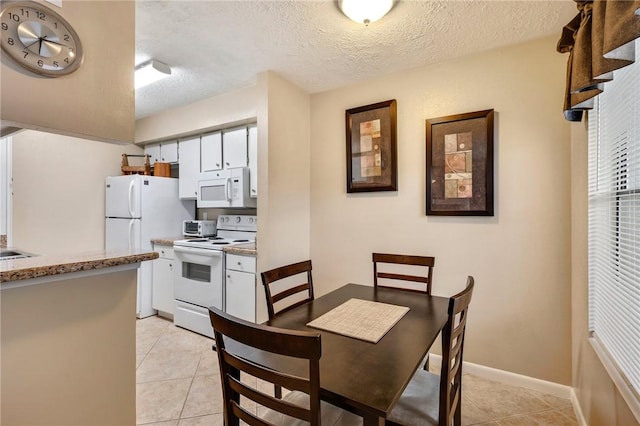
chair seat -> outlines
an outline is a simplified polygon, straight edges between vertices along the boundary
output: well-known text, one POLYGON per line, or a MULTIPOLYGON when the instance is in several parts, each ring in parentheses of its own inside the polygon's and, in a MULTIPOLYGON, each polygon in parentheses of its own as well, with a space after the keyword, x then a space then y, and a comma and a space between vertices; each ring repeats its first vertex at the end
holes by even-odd
MULTIPOLYGON (((321 424, 324 426, 343 426, 357 426, 363 424, 362 418, 354 414, 328 403, 321 401, 321 424)), ((266 421, 279 426, 297 426, 308 425, 308 423, 302 421, 285 415, 279 412, 271 410, 265 410, 261 417, 266 421)), ((281 400, 309 408, 309 396, 303 392, 293 391, 286 394, 281 400)))
POLYGON ((439 417, 439 395, 440 377, 425 370, 417 370, 390 414, 388 420, 393 423, 407 426, 416 425, 438 425, 439 417))

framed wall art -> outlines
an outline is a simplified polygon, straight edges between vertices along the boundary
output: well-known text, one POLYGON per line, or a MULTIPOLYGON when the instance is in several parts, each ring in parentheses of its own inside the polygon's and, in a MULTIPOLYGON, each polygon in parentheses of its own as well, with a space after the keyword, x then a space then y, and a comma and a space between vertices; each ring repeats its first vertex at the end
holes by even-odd
POLYGON ((426 179, 426 214, 448 216, 494 216, 493 195, 493 156, 494 110, 486 110, 426 120, 426 164, 427 168, 426 179))
POLYGON ((397 191, 397 163, 396 120, 397 108, 395 99, 374 104, 346 110, 347 192, 397 191))

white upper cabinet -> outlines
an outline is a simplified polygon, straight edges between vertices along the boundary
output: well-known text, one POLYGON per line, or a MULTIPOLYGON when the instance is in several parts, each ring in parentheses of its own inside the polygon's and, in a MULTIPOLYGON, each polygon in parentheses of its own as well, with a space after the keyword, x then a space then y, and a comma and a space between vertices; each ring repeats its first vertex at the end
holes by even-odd
POLYGON ((201 141, 201 170, 202 172, 222 170, 223 166, 222 141, 222 133, 219 132, 214 133, 202 136, 201 141))
POLYGON ((144 154, 150 156, 150 162, 152 166, 155 162, 159 162, 161 161, 160 150, 160 145, 159 143, 155 143, 153 144, 149 144, 144 146, 144 154))
POLYGON ((179 198, 185 200, 195 200, 197 196, 199 173, 200 175, 200 137, 195 137, 190 139, 182 140, 178 143, 179 155, 179 198))
POLYGON ((178 144, 177 140, 172 142, 161 142, 160 152, 162 160, 160 161, 167 163, 178 163, 178 144))
POLYGON ((150 162, 152 166, 156 162, 174 163, 178 163, 178 145, 177 141, 167 141, 169 142, 164 142, 145 145, 144 149, 144 153, 150 155, 150 162))
POLYGON ((248 163, 247 129, 245 126, 234 130, 224 131, 222 135, 224 166, 225 169, 241 167, 247 167, 248 163))
POLYGON ((250 173, 250 196, 255 199, 258 195, 258 166, 257 162, 258 158, 257 127, 257 125, 252 125, 248 127, 248 158, 250 173))

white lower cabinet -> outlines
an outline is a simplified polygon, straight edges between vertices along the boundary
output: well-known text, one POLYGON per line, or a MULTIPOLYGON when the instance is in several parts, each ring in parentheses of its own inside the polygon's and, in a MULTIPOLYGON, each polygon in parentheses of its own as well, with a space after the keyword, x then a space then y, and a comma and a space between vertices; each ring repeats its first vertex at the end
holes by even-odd
POLYGON ((169 246, 154 244, 153 250, 159 253, 159 258, 153 261, 153 281, 152 304, 153 308, 166 314, 174 315, 174 303, 173 286, 174 274, 173 269, 175 264, 173 248, 169 246))
POLYGON ((229 314, 248 321, 256 322, 256 260, 255 256, 246 256, 226 253, 225 310, 229 314))

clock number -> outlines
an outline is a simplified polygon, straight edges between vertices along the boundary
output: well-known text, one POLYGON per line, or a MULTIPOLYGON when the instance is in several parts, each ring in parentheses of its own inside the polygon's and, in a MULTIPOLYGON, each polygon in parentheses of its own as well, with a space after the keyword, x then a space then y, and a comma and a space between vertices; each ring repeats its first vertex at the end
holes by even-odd
POLYGON ((69 62, 69 58, 68 57, 64 59, 64 62, 68 64, 69 62))
POLYGON ((59 63, 57 61, 53 61, 53 66, 57 68, 59 67, 59 63))
POLYGON ((8 25, 6 23, 2 23, 2 30, 8 30, 8 25))
POLYGON ((37 18, 42 19, 40 20, 45 20, 46 18, 46 17, 45 13, 38 11, 36 11, 36 14, 37 18))
POLYGON ((7 39, 7 43, 12 46, 15 44, 14 39, 10 37, 7 39))
POLYGON ((64 34, 63 39, 65 40, 63 41, 68 41, 70 40, 70 36, 68 34, 64 34))
POLYGON ((37 63, 37 64, 39 67, 43 67, 44 63, 42 60, 38 60, 37 63))
POLYGON ((9 13, 9 19, 10 19, 16 22, 20 22, 20 18, 17 14, 13 13, 9 13))
POLYGON ((22 16, 26 16, 28 19, 29 15, 29 10, 26 10, 22 8, 20 9, 22 16))
POLYGON ((54 22, 54 26, 57 30, 58 26, 58 23, 56 22, 54 22))
POLYGON ((24 55, 23 59, 26 59, 29 54, 29 51, 28 50, 24 50, 21 52, 25 54, 24 55))

